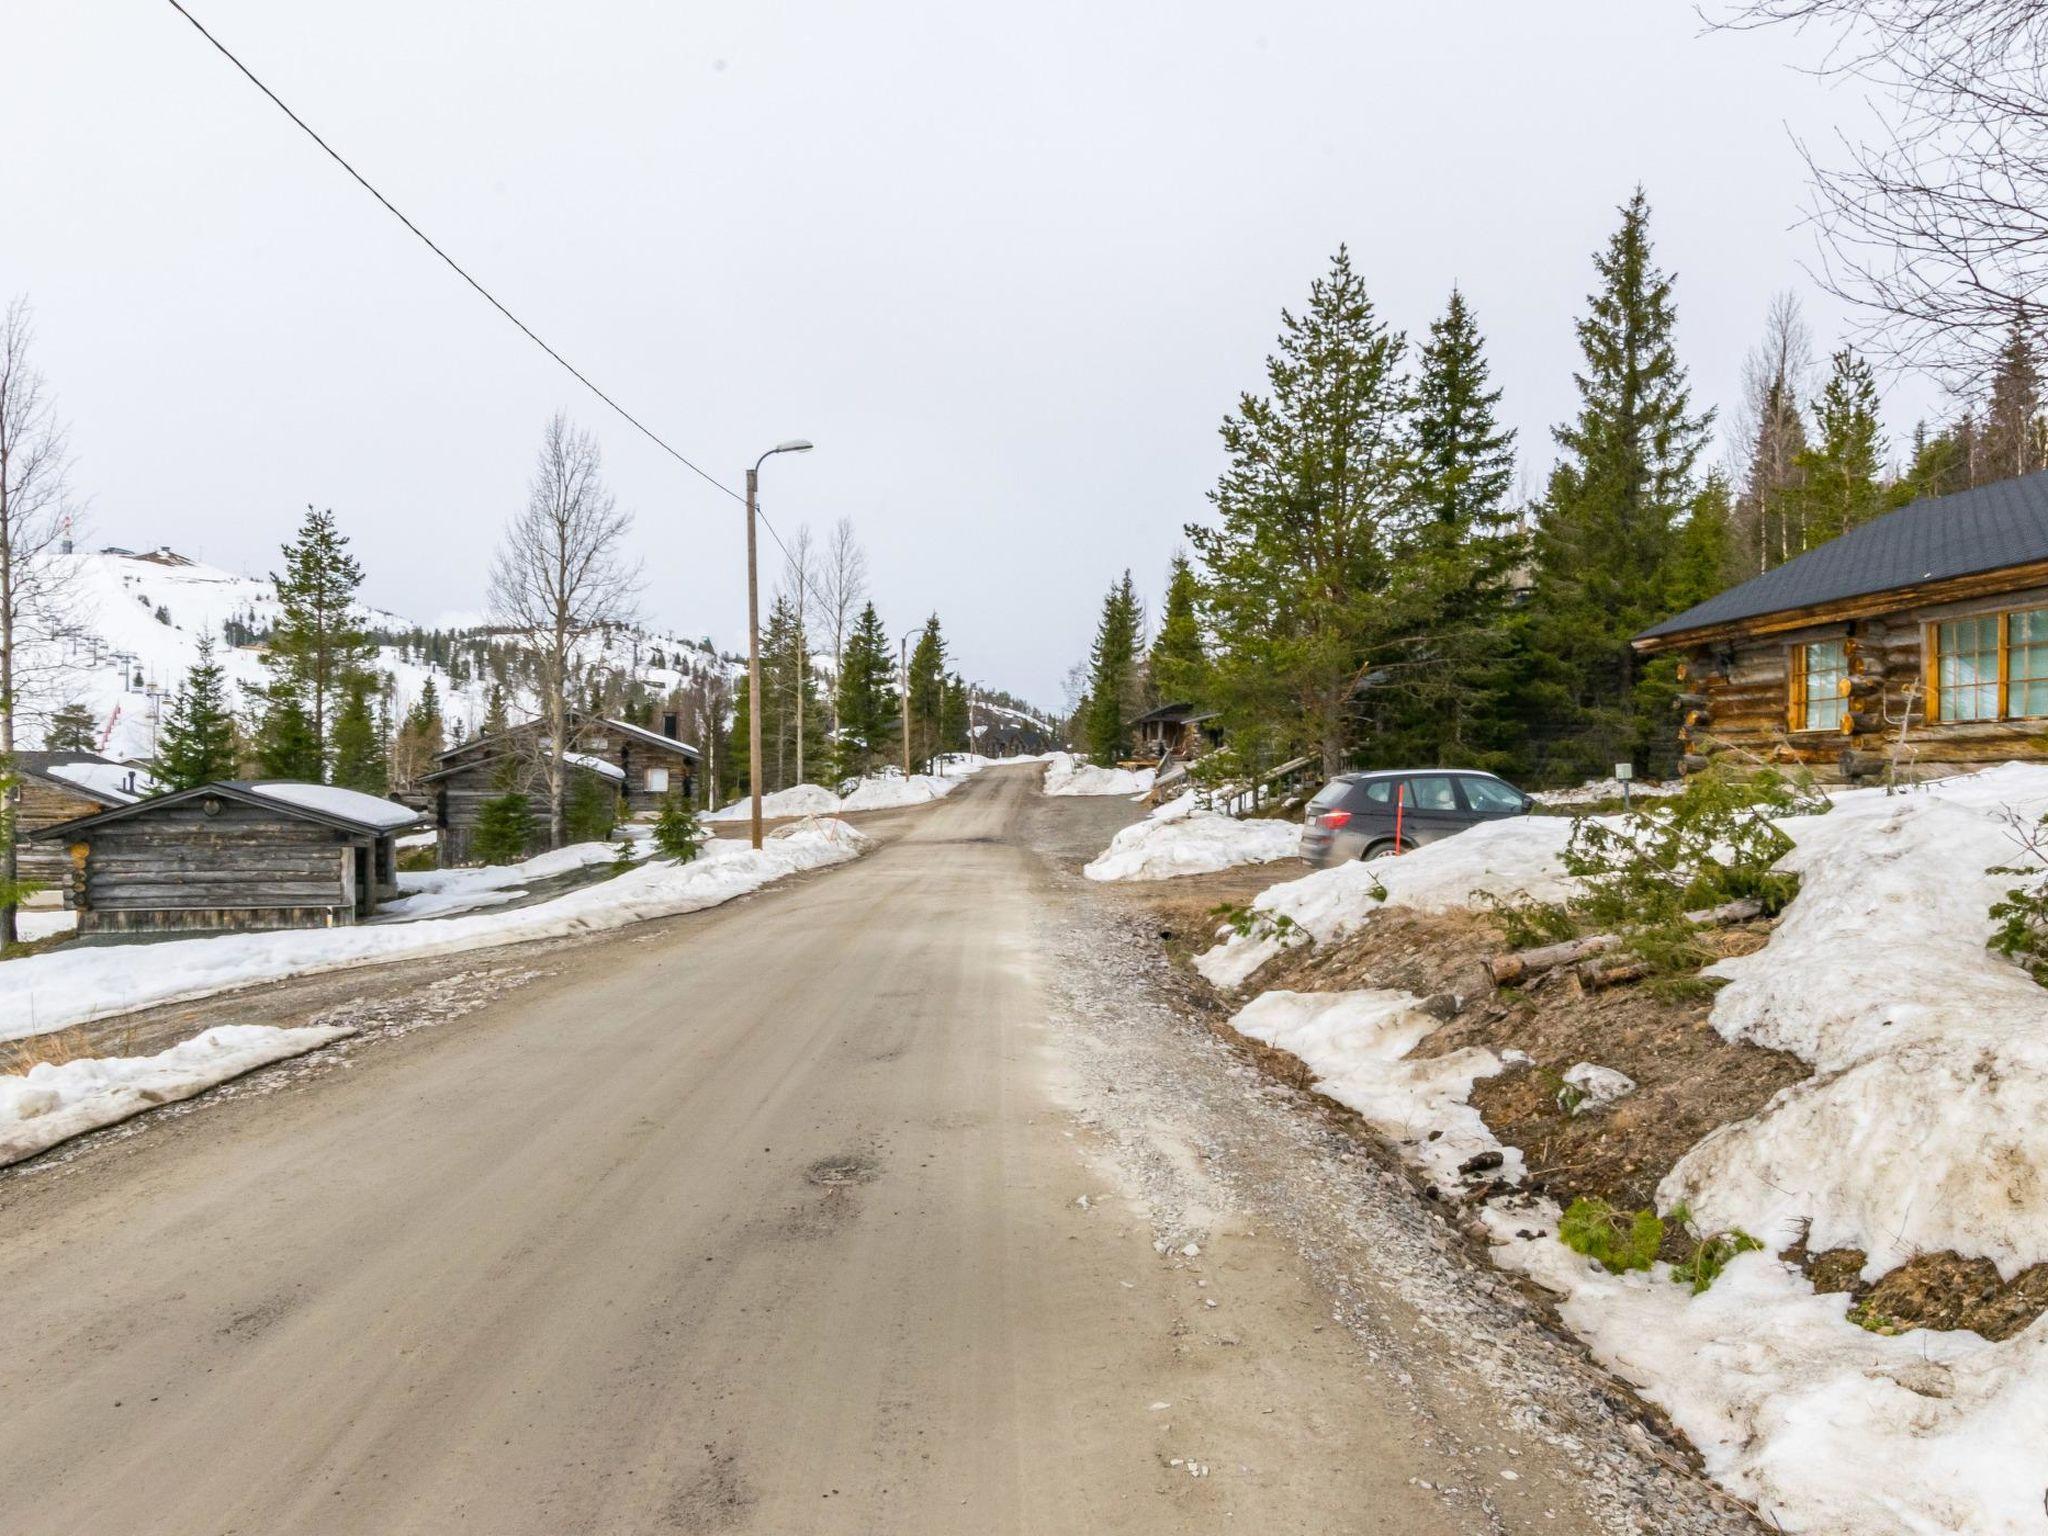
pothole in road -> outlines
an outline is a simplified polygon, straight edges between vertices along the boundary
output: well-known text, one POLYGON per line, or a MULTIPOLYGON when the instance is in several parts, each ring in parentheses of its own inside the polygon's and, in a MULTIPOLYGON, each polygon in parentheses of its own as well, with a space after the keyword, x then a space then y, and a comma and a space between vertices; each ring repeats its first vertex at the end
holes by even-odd
POLYGON ((805 1172, 809 1183, 829 1189, 841 1188, 871 1182, 880 1177, 880 1165, 874 1157, 858 1153, 843 1153, 820 1158, 812 1163, 805 1172))

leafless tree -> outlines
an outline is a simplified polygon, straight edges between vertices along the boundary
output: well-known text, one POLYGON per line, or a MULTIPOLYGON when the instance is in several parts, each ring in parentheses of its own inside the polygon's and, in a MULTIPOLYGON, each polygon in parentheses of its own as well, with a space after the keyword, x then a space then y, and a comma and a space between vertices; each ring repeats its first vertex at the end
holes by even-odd
POLYGON ((700 802, 707 810, 715 808, 718 800, 719 748, 733 704, 733 680, 715 653, 706 663, 693 672, 681 695, 683 735, 701 742, 704 756, 700 802))
POLYGON ((811 659, 810 635, 812 626, 821 620, 818 600, 813 594, 819 557, 808 525, 799 527, 787 544, 783 591, 794 626, 794 671, 792 683, 795 736, 795 783, 805 783, 805 704, 809 690, 811 659))
MULTIPOLYGON (((15 298, 0 317, 0 770, 16 751, 18 726, 34 703, 39 675, 57 670, 56 643, 75 628, 67 601, 73 564, 63 553, 70 507, 68 439, 44 379, 32 362, 33 326, 27 301, 15 298)), ((9 784, 0 798, 0 947, 14 944, 19 935, 13 898, 18 894, 19 865, 13 830, 19 790, 9 784)))
POLYGON ((550 847, 560 847, 564 836, 565 754, 571 743, 571 697, 584 663, 583 644, 607 626, 630 622, 638 583, 622 546, 632 521, 603 481, 600 449, 593 434, 574 428, 560 411, 547 424, 530 485, 527 506, 510 524, 490 570, 489 599, 494 622, 511 631, 531 662, 543 732, 533 746, 548 795, 550 847))
MULTIPOLYGON (((821 596, 829 609, 834 681, 841 673, 846 633, 868 592, 868 560, 850 517, 842 516, 834 525, 820 562, 821 596)), ((832 696, 832 719, 835 736, 840 727, 836 685, 832 696)))
POLYGON ((1744 360, 1743 403, 1736 422, 1738 465, 1737 539, 1749 575, 1761 572, 1803 550, 1803 539, 1794 528, 1799 457, 1806 444, 1801 406, 1808 392, 1813 361, 1811 338, 1795 295, 1784 291, 1773 298, 1767 311, 1763 338, 1744 360))
POLYGON ((1802 145, 1814 182, 1813 213, 1822 233, 1821 281, 1831 292, 1867 308, 1863 350, 1927 368, 1962 393, 1982 382, 2015 320, 2034 330, 2048 277, 2048 8, 2038 0, 1720 0, 1719 25, 1737 30, 1779 24, 1817 32, 1827 40, 1817 71, 1869 85, 1876 128, 1869 143, 1843 136, 1832 152, 1802 145))

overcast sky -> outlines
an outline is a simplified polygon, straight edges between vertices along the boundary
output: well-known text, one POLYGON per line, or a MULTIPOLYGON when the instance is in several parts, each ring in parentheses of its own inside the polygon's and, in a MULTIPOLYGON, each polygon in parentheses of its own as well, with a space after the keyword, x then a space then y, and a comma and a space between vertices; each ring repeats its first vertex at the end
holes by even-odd
MULTIPOLYGON (((357 0, 343 7, 187 0, 194 14, 526 321, 677 447, 735 486, 755 453, 795 434, 819 446, 764 471, 764 503, 783 532, 850 514, 867 542, 884 621, 900 631, 936 607, 966 675, 1054 705, 1111 576, 1131 565, 1149 595, 1218 470, 1217 420, 1260 375, 1278 320, 1345 240, 1386 318, 1419 333, 1457 282, 1473 301, 1533 481, 1550 465, 1549 427, 1572 409, 1573 326, 1617 205, 1639 179, 1652 196, 1659 258, 1677 273, 1682 348, 1700 401, 1735 408, 1741 363, 1775 290, 1800 290, 1824 356, 1844 318, 1803 276, 1802 169, 1791 140, 1861 124, 1859 102, 1792 69, 1814 46, 1784 34, 1704 35, 1690 5, 1657 0, 1470 4, 1049 0, 1022 7, 870 0, 862 4, 357 0)), ((647 617, 734 646, 743 641, 742 515, 581 390, 349 181, 161 0, 7 0, 0 164, 0 295, 29 294, 97 542, 172 546, 235 569, 267 570, 306 502, 334 507, 368 569, 367 598, 427 621, 480 606, 487 554, 523 490, 543 422, 558 405, 598 432, 645 565, 647 617)), ((1908 382, 1888 402, 1898 435, 1933 398, 1908 382)))

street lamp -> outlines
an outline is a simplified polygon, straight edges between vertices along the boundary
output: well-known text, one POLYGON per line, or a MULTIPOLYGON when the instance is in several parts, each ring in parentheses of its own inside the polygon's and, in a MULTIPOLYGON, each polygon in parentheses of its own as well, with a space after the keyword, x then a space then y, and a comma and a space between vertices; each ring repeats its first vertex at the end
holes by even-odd
POLYGON ((762 705, 758 613, 758 588, 756 540, 756 506, 759 470, 766 458, 777 454, 809 452, 814 445, 806 439, 792 439, 779 444, 760 456, 746 474, 746 532, 749 641, 749 774, 751 798, 751 845, 756 851, 762 848, 762 705))

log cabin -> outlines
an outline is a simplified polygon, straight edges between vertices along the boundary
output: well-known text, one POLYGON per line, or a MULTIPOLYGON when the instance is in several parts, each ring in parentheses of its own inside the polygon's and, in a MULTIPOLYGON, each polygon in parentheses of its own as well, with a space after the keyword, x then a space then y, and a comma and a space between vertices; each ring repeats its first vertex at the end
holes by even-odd
POLYGON ((1174 702, 1161 705, 1130 722, 1134 758, 1157 761, 1167 758, 1185 761, 1197 756, 1221 741, 1214 714, 1199 711, 1195 705, 1185 702, 1174 702))
POLYGON ((1890 774, 1924 778, 2012 759, 2048 759, 2048 472, 1908 504, 1641 632, 1631 643, 1640 656, 1679 656, 1678 732, 1684 770, 1694 773, 1722 753, 1808 767, 1821 779, 1855 781, 1890 774))
POLYGON ((89 750, 16 752, 8 766, 19 782, 16 807, 17 857, 22 878, 54 890, 68 877, 69 861, 61 845, 29 841, 32 834, 44 828, 137 801, 155 792, 155 783, 147 773, 89 750))
POLYGON ((420 813, 382 798, 332 786, 276 781, 223 781, 136 801, 41 829, 30 840, 59 847, 66 859, 66 905, 77 911, 79 934, 268 929, 351 925, 373 916, 379 901, 397 896, 395 840, 426 821, 420 813))
MULTIPOLYGON (((530 855, 545 850, 549 810, 546 777, 539 767, 546 736, 544 723, 535 719, 494 736, 474 738, 440 754, 435 770, 421 777, 421 787, 433 795, 433 820, 438 832, 438 860, 444 868, 470 863, 474 828, 485 803, 504 792, 508 779, 528 795, 535 830, 527 851, 530 855)), ((654 813, 672 790, 690 799, 696 783, 699 750, 679 740, 677 714, 664 713, 660 733, 621 721, 576 713, 571 716, 571 750, 562 756, 572 773, 598 776, 621 801, 626 817, 654 813)))

